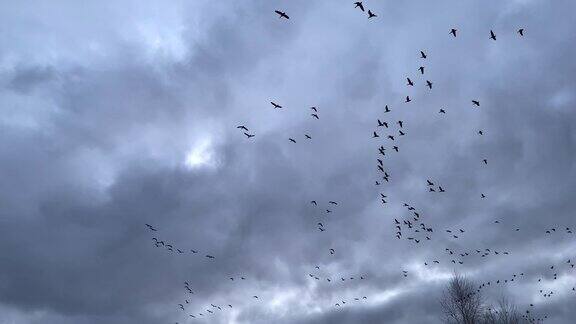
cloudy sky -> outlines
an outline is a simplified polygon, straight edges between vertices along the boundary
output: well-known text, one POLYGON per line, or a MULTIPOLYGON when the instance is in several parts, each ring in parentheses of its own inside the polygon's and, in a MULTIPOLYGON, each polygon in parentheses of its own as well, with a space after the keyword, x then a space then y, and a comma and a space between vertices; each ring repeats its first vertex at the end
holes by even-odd
POLYGON ((548 323, 571 323, 576 316, 576 272, 567 261, 576 262, 573 213, 576 207, 576 110, 576 28, 573 21, 576 3, 570 0, 458 1, 364 1, 364 6, 379 16, 371 20, 350 1, 71 1, 0 1, 0 323, 48 324, 135 323, 440 323, 439 296, 454 270, 478 282, 518 279, 482 290, 488 302, 505 294, 524 311, 531 302, 534 316, 548 316, 548 323), (412 230, 402 223, 402 239, 397 239, 394 220, 413 220, 412 230), (426 179, 444 188, 446 192, 429 192, 426 179), (376 159, 381 158, 390 181, 383 180, 376 159), (255 137, 248 139, 237 126, 244 124, 255 137), (421 222, 435 232, 415 232, 421 222), (273 10, 284 10, 291 19, 280 19, 273 10), (310 106, 318 107, 319 121, 311 117, 310 106), (154 246, 153 237, 175 247, 154 246), (420 213, 417 222, 405 203, 420 213), (378 127, 377 119, 388 122, 390 128, 378 127), (449 35, 450 28, 458 28, 458 38, 449 35), (386 147, 386 157, 378 154, 379 145, 386 147), (497 42, 489 39, 491 29, 497 34, 497 42), (270 100, 284 106, 273 110, 270 100), (524 38, 515 32, 524 27, 524 38))

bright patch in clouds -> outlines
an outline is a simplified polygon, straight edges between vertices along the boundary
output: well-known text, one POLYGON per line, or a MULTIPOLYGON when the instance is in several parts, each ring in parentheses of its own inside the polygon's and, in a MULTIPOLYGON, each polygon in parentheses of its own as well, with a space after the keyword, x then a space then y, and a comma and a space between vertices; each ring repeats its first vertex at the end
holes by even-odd
POLYGON ((214 158, 214 152, 212 142, 210 138, 203 138, 195 143, 195 144, 187 153, 185 159, 185 164, 187 168, 193 169, 203 167, 216 167, 216 162, 214 158))

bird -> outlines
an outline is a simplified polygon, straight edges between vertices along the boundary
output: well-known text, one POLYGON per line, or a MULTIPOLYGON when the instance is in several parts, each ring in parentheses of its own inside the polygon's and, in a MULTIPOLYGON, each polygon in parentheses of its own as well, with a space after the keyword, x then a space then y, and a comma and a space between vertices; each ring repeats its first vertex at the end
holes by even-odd
POLYGON ((445 192, 445 191, 440 185, 439 188, 439 192, 445 192))
POLYGON ((391 111, 387 105, 385 107, 385 113, 391 112, 391 111))
POLYGON ((425 70, 424 66, 420 66, 419 69, 419 71, 422 73, 420 74, 424 74, 424 68, 425 70))
POLYGON ((401 129, 403 126, 403 122, 404 121, 400 120, 397 122, 401 129))
POLYGON ((411 101, 410 97, 408 96, 406 96, 406 98, 405 102, 407 103, 411 101))
POLYGON ((314 107, 310 107, 310 109, 316 112, 318 112, 317 108, 313 106, 314 107))
POLYGON ((431 88, 432 90, 432 82, 428 80, 426 80, 426 83, 430 90, 431 88))
POLYGON ((445 115, 446 111, 444 109, 440 109, 439 112, 440 113, 444 113, 445 115))
POLYGON ((152 231, 157 231, 157 229, 155 229, 152 225, 148 224, 145 224, 148 228, 149 229, 152 231))
POLYGON ((294 139, 290 138, 289 139, 290 141, 294 143, 296 143, 296 141, 294 139))
POLYGON ((274 106, 274 110, 275 109, 283 108, 281 105, 277 104, 276 103, 271 101, 270 103, 274 106))
POLYGON ((310 138, 312 137, 307 134, 305 134, 305 137, 308 139, 312 139, 310 138))
POLYGON ((236 127, 236 128, 245 130, 247 133, 249 131, 245 126, 241 125, 239 126, 236 127))
POLYGON ((368 10, 368 19, 375 17, 376 17, 378 16, 370 11, 372 10, 368 10))
POLYGON ((482 198, 486 198, 486 197, 482 192, 481 197, 482 198))
POLYGON ((361 1, 356 2, 353 4, 355 4, 355 8, 360 8, 360 11, 361 9, 364 13, 365 10, 361 1))
POLYGON ((289 16, 284 12, 277 10, 274 11, 279 15, 279 18, 282 18, 289 19, 289 16))
POLYGON ((388 126, 387 122, 383 122, 378 119, 377 122, 378 120, 378 125, 379 127, 383 126, 387 128, 388 128, 388 126))
POLYGON ((495 34, 491 29, 490 31, 490 39, 491 39, 495 41, 496 40, 496 36, 495 34))
POLYGON ((255 136, 255 134, 251 134, 244 132, 244 136, 245 135, 248 137, 246 138, 250 138, 255 136))
POLYGON ((211 255, 207 255, 204 257, 211 259, 215 259, 215 257, 211 255))
POLYGON ((480 106, 480 102, 477 100, 472 100, 472 104, 478 106, 480 106))
POLYGON ((452 28, 450 32, 455 38, 457 35, 457 29, 452 28))
POLYGON ((329 249, 331 255, 333 255, 335 252, 335 250, 331 248, 332 249, 329 249))
POLYGON ((313 113, 312 112, 311 116, 317 119, 319 119, 319 116, 317 114, 313 113))
POLYGON ((412 86, 414 86, 414 84, 409 77, 408 79, 407 77, 407 85, 412 86))
POLYGON ((521 35, 519 36, 524 36, 524 30, 525 29, 522 28, 518 29, 517 33, 521 35))
POLYGON ((479 130, 478 133, 479 135, 483 135, 483 131, 481 130, 479 130))
POLYGON ((397 153, 399 151, 397 146, 393 146, 393 148, 397 153))
POLYGON ((487 159, 483 159, 484 164, 487 164, 487 159))
POLYGON ((386 137, 392 140, 394 140, 394 136, 393 135, 389 135, 386 137))
POLYGON ((334 205, 338 205, 338 203, 334 201, 329 201, 330 204, 334 205))
POLYGON ((399 130, 399 135, 402 136, 406 134, 401 130, 399 130))
POLYGON ((420 52, 421 56, 422 59, 426 59, 427 57, 427 56, 424 51, 421 50, 420 52))
POLYGON ((374 131, 373 130, 373 134, 372 138, 376 138, 380 136, 374 131))

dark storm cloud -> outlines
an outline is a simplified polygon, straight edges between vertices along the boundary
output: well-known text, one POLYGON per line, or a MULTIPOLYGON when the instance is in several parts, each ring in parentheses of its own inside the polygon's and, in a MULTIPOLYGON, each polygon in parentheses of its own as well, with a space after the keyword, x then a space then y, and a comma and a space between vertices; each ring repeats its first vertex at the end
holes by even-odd
POLYGON ((574 235, 545 235, 547 228, 574 228, 574 111, 574 28, 567 14, 576 8, 570 1, 458 2, 453 1, 393 3, 363 2, 380 16, 370 21, 350 3, 326 3, 253 1, 244 3, 115 3, 79 7, 75 2, 52 7, 37 3, 44 15, 32 15, 27 4, 2 4, 2 24, 0 56, 2 107, 0 146, 0 247, 0 322, 35 323, 187 323, 186 314, 204 312, 211 303, 235 307, 208 318, 214 323, 439 323, 438 299, 444 282, 455 268, 480 283, 524 272, 526 278, 504 288, 487 290, 489 300, 503 293, 513 297, 521 309, 533 301, 539 314, 548 314, 552 323, 568 323, 576 315, 570 306, 575 297, 564 290, 575 285, 573 272, 558 270, 562 284, 555 283, 548 267, 572 257, 574 235), (402 118, 407 136, 396 139, 401 153, 389 152, 385 161, 392 182, 375 188, 377 141, 370 138, 378 117, 393 124, 402 118), (433 240, 419 245, 394 238, 393 219, 409 216, 402 203, 412 203, 435 230, 433 240), (510 256, 471 257, 461 266, 453 267, 444 248, 460 252, 486 248, 510 252, 510 256), (153 246, 151 236, 171 242, 176 248, 200 250, 199 255, 175 255, 153 246), (545 278, 558 295, 547 299, 538 296, 537 278, 545 278), (428 194, 425 181, 429 178, 446 188, 446 194, 428 194), (244 123, 256 137, 248 141, 235 127, 244 123), (459 240, 449 239, 444 229, 466 229, 459 240), (281 20, 273 13, 277 8, 288 12, 290 21, 281 20), (340 202, 330 215, 324 212, 329 200, 340 202), (422 264, 435 258, 443 263, 431 270, 422 264), (320 120, 311 119, 309 106, 318 106, 320 120), (389 205, 381 207, 379 192, 389 195, 389 205), (187 296, 183 282, 189 281, 195 294, 187 296), (454 26, 461 32, 456 40, 447 33, 454 26), (490 28, 498 33, 498 42, 488 40, 490 28), (432 92, 423 86, 427 78, 435 82, 432 92), (416 81, 414 89, 405 86, 407 76, 416 81), (153 224, 159 231, 149 233, 143 223, 153 224), (520 39, 515 32, 525 26, 527 35, 520 39), (176 305, 190 299, 185 313, 176 305), (424 78, 418 75, 419 65, 427 66, 424 78), (382 113, 386 103, 394 110, 388 116, 382 113), (471 99, 481 100, 481 108, 472 108, 471 99), (316 222, 322 221, 327 231, 319 233, 316 222), (309 278, 309 272, 322 277, 321 283, 309 278), (333 306, 342 300, 349 301, 344 309, 333 306), (273 111, 270 100, 286 108, 273 111), (419 50, 428 52, 426 61, 419 59, 419 50), (205 253, 217 257, 212 262, 204 258, 205 253), (367 295, 365 303, 352 300, 367 295), (414 102, 403 104, 407 94, 414 102))

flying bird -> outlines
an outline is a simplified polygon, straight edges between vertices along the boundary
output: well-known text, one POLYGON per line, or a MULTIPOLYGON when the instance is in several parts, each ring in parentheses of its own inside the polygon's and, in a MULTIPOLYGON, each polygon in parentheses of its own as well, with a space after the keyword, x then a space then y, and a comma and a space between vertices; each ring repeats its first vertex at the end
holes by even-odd
POLYGON ((457 35, 457 29, 452 28, 450 32, 455 38, 457 35))
POLYGON ((374 131, 373 130, 373 134, 372 138, 376 138, 380 136, 374 131))
POLYGON ((290 138, 289 139, 290 141, 294 143, 296 143, 296 141, 294 139, 290 138))
POLYGON ((310 109, 316 112, 318 112, 317 108, 315 107, 310 107, 310 109))
POLYGON ((420 66, 419 69, 422 75, 423 73, 424 75, 424 68, 425 70, 424 66, 420 66))
POLYGON ((490 31, 490 39, 494 40, 495 41, 496 41, 496 37, 495 33, 491 30, 490 31))
POLYGON ((522 28, 518 29, 517 33, 521 35, 519 36, 524 36, 524 30, 525 29, 522 28))
POLYGON ((472 104, 478 106, 479 107, 480 106, 480 102, 477 100, 472 100, 472 104))
POLYGON ((440 109, 439 112, 440 113, 444 113, 445 115, 446 111, 444 109, 440 109))
POLYGON ((274 109, 284 108, 282 106, 273 102, 269 102, 274 106, 274 109))
POLYGON ((311 116, 317 119, 319 119, 318 115, 314 113, 312 113, 311 116))
POLYGON ((236 127, 236 128, 245 130, 246 132, 249 131, 245 126, 241 125, 239 126, 236 127))
POLYGON ((305 134, 305 137, 308 139, 312 139, 310 138, 312 137, 307 134, 305 134))
POLYGON ((407 103, 411 101, 410 97, 408 96, 406 96, 406 98, 405 102, 407 103))
POLYGON ((422 59, 426 59, 427 57, 427 56, 424 51, 420 51, 421 57, 422 59))
POLYGON ((432 82, 428 80, 426 80, 426 83, 430 90, 431 88, 432 90, 432 82))
POLYGON ((391 111, 387 105, 385 107, 385 113, 391 112, 391 111))
POLYGON ((361 1, 356 2, 353 4, 355 4, 355 8, 360 8, 360 10, 365 11, 365 10, 361 1))
POLYGON ((277 10, 274 11, 279 15, 279 18, 282 18, 289 19, 289 16, 284 12, 277 10))
POLYGON ((412 86, 414 86, 414 84, 409 77, 408 79, 407 77, 407 85, 412 86))
POLYGON ((250 138, 255 136, 255 134, 251 134, 244 132, 244 135, 248 137, 246 138, 250 138))
POLYGON ((375 17, 377 17, 377 15, 373 13, 369 10, 368 11, 368 16, 369 14, 368 19, 375 17))

